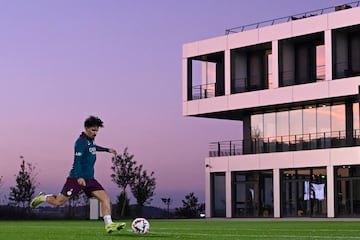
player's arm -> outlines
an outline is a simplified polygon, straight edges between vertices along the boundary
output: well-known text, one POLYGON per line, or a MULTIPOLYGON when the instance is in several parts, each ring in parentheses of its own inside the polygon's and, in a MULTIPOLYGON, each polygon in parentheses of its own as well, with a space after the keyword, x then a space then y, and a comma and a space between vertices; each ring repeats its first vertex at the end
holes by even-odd
POLYGON ((97 145, 95 145, 96 147, 96 151, 102 152, 106 151, 105 152, 113 153, 112 154, 116 155, 117 153, 115 149, 102 147, 97 145))

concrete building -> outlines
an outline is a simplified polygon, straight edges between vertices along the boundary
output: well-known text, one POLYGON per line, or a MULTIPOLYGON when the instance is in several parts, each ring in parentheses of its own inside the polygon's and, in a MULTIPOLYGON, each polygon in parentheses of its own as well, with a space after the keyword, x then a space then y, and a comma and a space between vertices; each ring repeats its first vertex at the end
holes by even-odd
POLYGON ((224 36, 183 44, 183 115, 196 117, 220 119, 229 119, 242 122, 243 129, 239 129, 239 139, 209 143, 209 156, 205 159, 206 187, 205 192, 206 216, 234 218, 245 217, 339 217, 360 217, 360 138, 359 115, 360 55, 360 11, 359 2, 352 3, 293 16, 240 27, 227 30, 224 36))

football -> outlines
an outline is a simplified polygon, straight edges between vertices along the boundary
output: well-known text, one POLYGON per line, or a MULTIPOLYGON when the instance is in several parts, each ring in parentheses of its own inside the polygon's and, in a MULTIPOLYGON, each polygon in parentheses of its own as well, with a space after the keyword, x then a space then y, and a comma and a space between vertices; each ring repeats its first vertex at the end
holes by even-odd
POLYGON ((145 234, 149 231, 150 227, 150 225, 148 221, 144 218, 138 218, 134 219, 131 225, 132 230, 134 233, 141 234, 145 234))

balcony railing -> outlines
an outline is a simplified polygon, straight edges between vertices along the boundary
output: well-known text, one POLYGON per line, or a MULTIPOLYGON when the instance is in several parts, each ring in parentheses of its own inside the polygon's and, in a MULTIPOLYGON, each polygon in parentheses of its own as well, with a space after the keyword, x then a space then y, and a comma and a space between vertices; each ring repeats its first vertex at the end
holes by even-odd
POLYGON ((215 83, 212 83, 210 84, 196 85, 192 87, 192 100, 196 100, 199 99, 215 97, 215 83))
POLYGON ((318 81, 324 81, 325 79, 325 65, 318 65, 320 66, 316 66, 316 72, 315 76, 308 79, 298 82, 295 79, 295 72, 294 70, 286 71, 282 71, 278 74, 280 74, 279 78, 280 78, 282 82, 281 86, 288 86, 302 84, 310 83, 318 81))
POLYGON ((356 1, 348 3, 342 5, 315 10, 302 13, 290 16, 283 17, 265 21, 246 25, 235 27, 228 29, 225 30, 225 34, 227 35, 229 34, 241 32, 253 29, 257 29, 261 27, 270 26, 277 24, 288 22, 300 19, 324 14, 328 13, 342 10, 354 7, 358 7, 360 5, 360 1, 356 1))
POLYGON ((252 91, 263 90, 273 86, 266 86, 268 85, 272 85, 272 74, 268 72, 267 76, 267 80, 264 80, 262 75, 259 75, 251 76, 251 79, 261 79, 255 83, 251 83, 251 82, 248 77, 238 78, 236 78, 232 79, 232 93, 239 93, 252 91))
POLYGON ((209 157, 232 156, 236 155, 266 153, 277 152, 297 151, 306 150, 323 149, 343 147, 360 146, 360 128, 350 133, 346 134, 346 131, 338 131, 308 134, 295 135, 263 138, 254 138, 247 140, 234 140, 214 142, 210 143, 209 148, 209 157))
POLYGON ((350 68, 352 67, 349 67, 350 63, 348 62, 336 62, 338 63, 334 63, 334 78, 342 78, 358 76, 360 75, 360 71, 357 71, 350 68))

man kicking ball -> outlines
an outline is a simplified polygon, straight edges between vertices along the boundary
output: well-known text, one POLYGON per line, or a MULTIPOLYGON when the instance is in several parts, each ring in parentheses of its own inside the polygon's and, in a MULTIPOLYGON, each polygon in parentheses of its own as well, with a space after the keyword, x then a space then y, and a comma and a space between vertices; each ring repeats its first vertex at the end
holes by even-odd
POLYGON ((94 143, 94 140, 100 128, 103 127, 103 121, 97 117, 91 116, 85 120, 84 125, 85 130, 81 134, 75 143, 75 153, 73 165, 60 194, 56 196, 52 194, 45 194, 44 192, 40 192, 38 196, 33 199, 30 204, 31 208, 35 208, 42 203, 46 202, 54 206, 62 206, 73 196, 77 195, 81 190, 89 197, 96 197, 101 203, 101 209, 105 225, 106 232, 109 233, 122 230, 127 225, 124 223, 116 223, 112 221, 111 214, 110 197, 98 181, 94 177, 94 166, 96 159, 96 151, 108 152, 116 155, 116 150, 99 146, 94 143))

